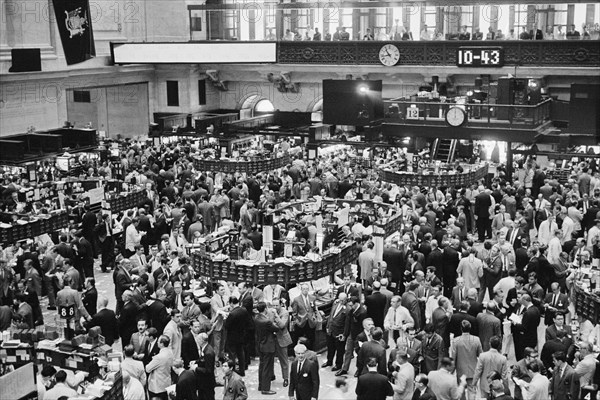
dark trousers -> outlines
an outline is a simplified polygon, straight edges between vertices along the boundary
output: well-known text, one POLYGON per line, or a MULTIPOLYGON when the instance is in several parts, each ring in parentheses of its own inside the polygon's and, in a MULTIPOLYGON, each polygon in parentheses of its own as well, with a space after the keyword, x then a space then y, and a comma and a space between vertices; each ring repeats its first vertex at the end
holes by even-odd
POLYGON ((149 391, 149 400, 168 400, 168 397, 167 392, 155 393, 149 391))
POLYGON ((315 328, 310 328, 308 322, 302 327, 296 326, 294 332, 295 338, 297 343, 298 338, 303 337, 307 338, 309 342, 307 348, 314 351, 315 345, 315 337, 316 335, 315 328))
POLYGON ((484 242, 486 238, 489 239, 493 238, 492 237, 491 226, 491 221, 489 218, 483 217, 478 217, 477 222, 477 224, 478 238, 480 242, 484 242))
POLYGON ((246 366, 245 345, 244 343, 234 342, 233 343, 229 340, 227 340, 227 351, 231 360, 238 364, 239 369, 238 370, 238 375, 244 376, 245 374, 246 366))
POLYGON ((112 237, 107 237, 104 242, 100 242, 101 254, 101 268, 103 272, 106 272, 108 268, 114 269, 115 267, 114 241, 112 237))
POLYGON ((340 368, 342 367, 343 360, 346 342, 345 340, 343 341, 338 340, 336 337, 329 335, 326 336, 327 352, 327 363, 330 364, 335 365, 335 367, 340 368), (335 364, 333 364, 334 357, 335 355, 335 364))
POLYGON ((211 385, 204 385, 200 384, 198 388, 198 396, 199 400, 215 400, 215 391, 213 386, 211 385))
POLYGON ((269 353, 259 352, 259 381, 258 390, 263 391, 269 391, 271 387, 271 380, 274 375, 274 363, 275 353, 273 352, 269 353))

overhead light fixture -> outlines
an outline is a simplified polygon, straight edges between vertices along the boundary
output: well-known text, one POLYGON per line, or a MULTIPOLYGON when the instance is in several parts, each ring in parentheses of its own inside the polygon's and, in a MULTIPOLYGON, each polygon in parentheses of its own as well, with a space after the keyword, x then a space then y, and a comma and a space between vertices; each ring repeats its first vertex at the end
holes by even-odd
POLYGON ((360 85, 358 89, 359 93, 364 94, 366 94, 368 90, 367 86, 365 85, 360 85))

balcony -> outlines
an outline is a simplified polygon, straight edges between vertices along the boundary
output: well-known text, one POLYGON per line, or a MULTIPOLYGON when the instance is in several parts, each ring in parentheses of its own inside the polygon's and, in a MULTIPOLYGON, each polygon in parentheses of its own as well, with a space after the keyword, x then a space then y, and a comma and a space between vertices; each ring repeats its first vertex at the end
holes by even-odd
POLYGON ((387 136, 418 136, 434 138, 500 140, 524 142, 535 142, 539 135, 551 133, 555 131, 550 121, 551 99, 545 100, 535 105, 464 104, 420 101, 416 99, 409 100, 401 99, 383 101, 385 113, 383 132, 387 136), (459 126, 451 126, 446 120, 446 115, 449 109, 457 107, 464 111, 466 116, 464 123, 459 126))

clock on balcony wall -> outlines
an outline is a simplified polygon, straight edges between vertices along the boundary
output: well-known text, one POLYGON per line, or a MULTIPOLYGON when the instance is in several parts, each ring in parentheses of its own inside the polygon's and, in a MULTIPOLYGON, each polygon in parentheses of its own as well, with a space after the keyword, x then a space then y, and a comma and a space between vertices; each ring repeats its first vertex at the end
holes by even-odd
POLYGON ((466 113, 462 108, 458 107, 451 107, 447 112, 445 117, 446 121, 450 126, 454 127, 458 127, 463 125, 466 121, 466 113))
POLYGON ((399 48, 392 44, 387 44, 382 46, 379 52, 379 59, 381 63, 385 66, 394 66, 399 61, 400 55, 399 48))

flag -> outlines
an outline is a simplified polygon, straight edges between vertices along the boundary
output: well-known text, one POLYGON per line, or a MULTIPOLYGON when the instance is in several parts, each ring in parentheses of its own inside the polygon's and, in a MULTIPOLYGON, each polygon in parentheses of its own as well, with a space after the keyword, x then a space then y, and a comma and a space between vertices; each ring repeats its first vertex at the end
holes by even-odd
POLYGON ((95 49, 89 4, 89 0, 53 0, 56 19, 67 64, 70 65, 79 63, 89 59, 95 56, 95 49))

